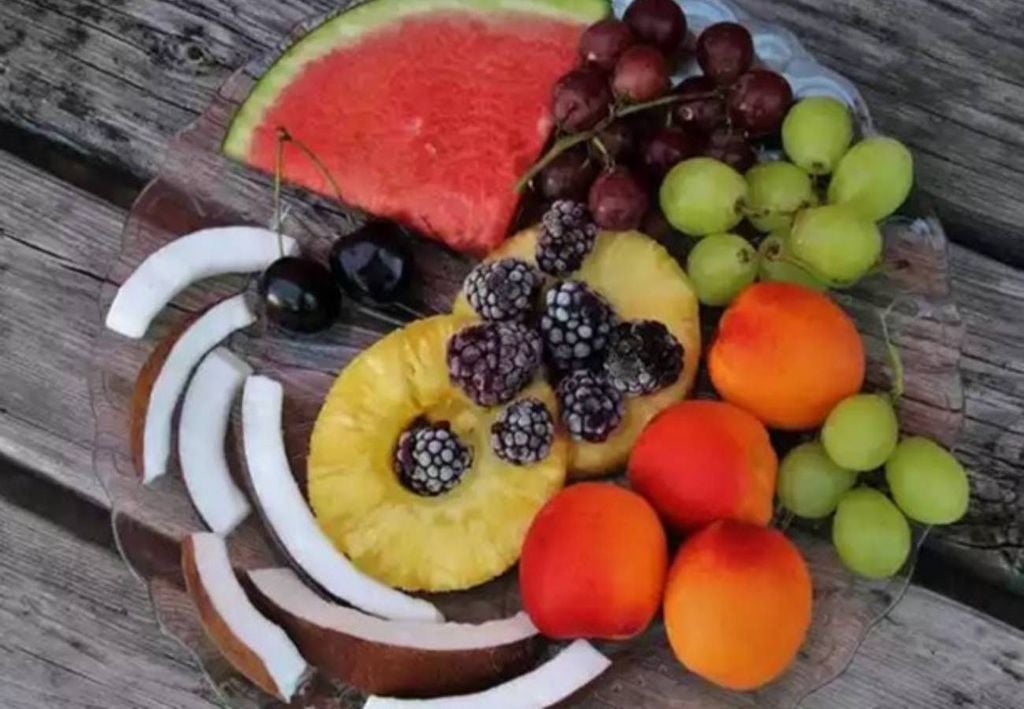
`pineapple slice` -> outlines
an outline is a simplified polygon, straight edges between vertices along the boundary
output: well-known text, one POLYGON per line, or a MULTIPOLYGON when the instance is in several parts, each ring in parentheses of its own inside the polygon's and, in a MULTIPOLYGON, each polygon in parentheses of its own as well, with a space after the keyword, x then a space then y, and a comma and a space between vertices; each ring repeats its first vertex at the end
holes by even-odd
MULTIPOLYGON (((564 485, 569 455, 568 439, 559 430, 548 458, 532 466, 518 467, 500 460, 490 447, 490 428, 502 408, 481 409, 450 384, 445 356, 448 339, 471 321, 450 314, 419 321, 389 335, 358 356, 341 374, 326 398, 313 431, 308 464, 309 501, 322 528, 338 548, 364 572, 394 587, 414 591, 450 591, 476 586, 502 573, 516 562, 527 529, 538 509, 564 485), (399 435, 421 416, 432 422, 446 421, 472 450, 473 463, 458 485, 438 497, 423 497, 402 486, 393 468, 393 454, 399 435)), ((538 380, 521 394, 542 400, 554 415, 558 408, 550 386, 538 380)))
MULTIPOLYGON (((684 398, 691 390, 697 372, 701 346, 698 302, 689 279, 677 262, 659 243, 638 232, 603 232, 598 236, 595 247, 578 271, 567 278, 583 281, 609 301, 622 320, 656 320, 662 322, 684 347, 684 366, 680 377, 675 384, 651 395, 627 398, 623 422, 604 443, 573 442, 569 476, 578 480, 618 472, 624 466, 639 434, 654 416, 668 406, 684 398)), ((534 264, 538 229, 534 226, 514 236, 486 259, 518 258, 534 264)), ((464 294, 459 294, 452 311, 459 317, 475 317, 464 294)))

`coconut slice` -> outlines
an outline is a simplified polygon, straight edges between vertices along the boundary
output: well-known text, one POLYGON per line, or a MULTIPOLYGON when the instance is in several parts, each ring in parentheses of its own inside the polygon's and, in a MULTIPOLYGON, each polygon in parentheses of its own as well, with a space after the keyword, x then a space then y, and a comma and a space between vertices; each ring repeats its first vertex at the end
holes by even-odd
POLYGON ((482 709, 537 709, 551 706, 569 697, 601 674, 611 665, 611 661, 585 641, 579 640, 574 642, 552 659, 530 672, 482 692, 429 699, 401 699, 370 696, 363 709, 482 709))
POLYGON ((245 495, 233 481, 225 452, 225 438, 229 425, 232 406, 246 379, 254 371, 247 363, 225 348, 221 347, 212 351, 198 367, 185 395, 179 424, 178 449, 184 480, 192 502, 209 528, 215 533, 227 535, 250 514, 251 507, 245 495))
POLYGON ((292 255, 298 252, 298 246, 294 239, 263 228, 247 226, 233 226, 199 230, 177 239, 147 257, 119 289, 107 314, 106 327, 131 338, 143 338, 152 320, 177 294, 196 281, 224 274, 260 272, 283 255, 292 255))
POLYGON ((291 472, 284 445, 282 426, 283 388, 278 382, 263 376, 253 376, 247 380, 243 395, 243 432, 245 459, 257 500, 271 529, 297 565, 317 583, 336 598, 375 615, 390 619, 439 622, 444 619, 436 607, 426 601, 414 598, 379 582, 364 574, 333 546, 317 524, 291 472))
POLYGON ((283 629, 264 617, 249 601, 232 568, 223 539, 212 533, 196 533, 185 539, 182 545, 182 567, 188 592, 196 606, 206 633, 235 668, 263 690, 288 702, 307 678, 311 670, 283 629))
POLYGON ((193 370, 206 353, 232 333, 255 322, 256 317, 246 304, 243 296, 239 295, 221 302, 190 323, 182 330, 169 336, 153 353, 141 371, 134 392, 132 418, 132 450, 136 468, 140 470, 145 483, 150 483, 166 473, 171 448, 173 412, 193 370))
POLYGON ((365 692, 397 696, 433 696, 477 691, 526 671, 533 663, 538 644, 535 640, 538 632, 524 612, 505 619, 476 624, 388 621, 328 602, 309 588, 289 569, 265 569, 248 572, 257 606, 288 632, 308 661, 330 676, 365 692))

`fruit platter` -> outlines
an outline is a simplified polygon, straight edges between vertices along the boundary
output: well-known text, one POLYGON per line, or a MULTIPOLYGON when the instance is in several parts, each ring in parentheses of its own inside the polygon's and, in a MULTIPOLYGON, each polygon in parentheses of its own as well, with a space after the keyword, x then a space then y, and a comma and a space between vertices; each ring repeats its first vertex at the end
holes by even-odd
POLYGON ((127 563, 148 586, 162 629, 190 649, 227 705, 300 707, 795 706, 842 673, 871 627, 899 601, 930 528, 959 521, 970 502, 969 475, 950 452, 961 425, 960 319, 950 296, 943 229, 914 185, 913 156, 897 137, 879 134, 855 85, 816 62, 793 35, 722 0, 365 0, 310 20, 231 77, 199 119, 170 143, 164 166, 133 208, 99 305, 103 327, 92 351, 95 471, 112 501, 115 536, 127 563))

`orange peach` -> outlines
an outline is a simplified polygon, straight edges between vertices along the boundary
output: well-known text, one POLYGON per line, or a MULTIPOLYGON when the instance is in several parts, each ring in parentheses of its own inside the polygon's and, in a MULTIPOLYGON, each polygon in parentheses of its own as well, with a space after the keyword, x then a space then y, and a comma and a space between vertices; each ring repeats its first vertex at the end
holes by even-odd
POLYGON ((735 519, 763 525, 771 520, 778 460, 765 427, 749 413, 728 403, 690 399, 665 410, 650 423, 640 436, 629 461, 628 472, 631 486, 651 503, 670 527, 679 531, 688 531, 720 519, 735 519))
POLYGON ((537 628, 548 637, 559 639, 582 638, 623 639, 635 636, 646 628, 656 613, 660 604, 668 562, 667 542, 664 531, 655 512, 642 497, 621 487, 600 483, 581 483, 568 488, 551 499, 535 518, 527 534, 520 561, 519 580, 524 607, 537 628))
POLYGON ((687 669, 724 688, 743 691, 756 689, 779 677, 794 660, 806 636, 811 620, 813 587, 807 566, 798 550, 779 530, 732 521, 716 522, 693 536, 680 548, 669 573, 664 602, 664 618, 669 641, 675 655, 687 669))
POLYGON ((865 355, 862 340, 849 316, 826 295, 801 286, 784 283, 759 283, 745 290, 724 313, 708 357, 709 372, 715 388, 722 398, 749 411, 770 427, 787 430, 804 430, 819 426, 838 402, 860 390, 864 381, 865 355))

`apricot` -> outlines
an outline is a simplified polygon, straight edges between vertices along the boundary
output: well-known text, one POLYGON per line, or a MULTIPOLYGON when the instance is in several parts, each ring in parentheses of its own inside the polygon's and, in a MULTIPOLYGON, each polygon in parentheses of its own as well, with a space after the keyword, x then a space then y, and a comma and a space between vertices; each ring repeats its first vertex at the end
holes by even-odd
POLYGON ((777 470, 777 458, 764 425, 749 413, 726 402, 691 400, 674 405, 657 416, 642 433, 632 453, 628 466, 630 485, 651 503, 668 526, 678 531, 688 531, 720 519, 735 519, 765 526, 771 519, 777 470))
POLYGON ((536 516, 526 536, 520 561, 519 580, 524 608, 538 629, 546 636, 557 639, 591 638, 624 639, 637 635, 649 625, 660 605, 668 563, 667 539, 656 513, 642 497, 624 488, 602 483, 581 483, 565 489, 549 501, 536 516))
POLYGON ((849 316, 826 295, 802 286, 786 283, 760 283, 746 289, 725 312, 721 319, 717 335, 708 355, 708 366, 713 385, 722 398, 750 412, 770 427, 786 430, 805 430, 819 426, 838 402, 860 390, 864 381, 865 355, 862 340, 849 316))
POLYGON ((664 600, 664 618, 669 641, 676 658, 690 671, 718 685, 733 690, 755 690, 780 676, 795 658, 806 637, 812 614, 812 583, 806 564, 797 548, 779 530, 733 521, 716 522, 691 537, 679 550, 670 570, 664 600))

